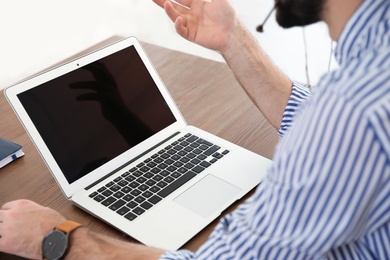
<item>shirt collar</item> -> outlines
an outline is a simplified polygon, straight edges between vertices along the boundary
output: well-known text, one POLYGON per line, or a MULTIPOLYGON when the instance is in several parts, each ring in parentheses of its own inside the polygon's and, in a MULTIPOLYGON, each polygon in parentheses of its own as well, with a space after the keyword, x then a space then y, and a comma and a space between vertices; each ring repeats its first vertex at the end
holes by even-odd
POLYGON ((390 4, 390 0, 364 0, 362 3, 348 21, 340 35, 337 46, 335 50, 335 56, 340 66, 343 65, 365 53, 366 50, 380 47, 381 45, 385 44, 389 45, 390 17, 390 13, 389 8, 390 4))

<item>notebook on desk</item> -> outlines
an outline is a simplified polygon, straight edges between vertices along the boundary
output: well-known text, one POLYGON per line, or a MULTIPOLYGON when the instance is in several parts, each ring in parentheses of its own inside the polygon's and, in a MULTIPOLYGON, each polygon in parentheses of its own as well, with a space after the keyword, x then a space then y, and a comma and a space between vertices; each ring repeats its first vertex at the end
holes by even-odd
POLYGON ((81 208, 146 245, 169 249, 177 249, 190 239, 219 215, 222 211, 257 185, 265 175, 272 161, 193 126, 188 126, 139 42, 133 36, 122 40, 26 80, 6 89, 4 93, 66 197, 81 208))

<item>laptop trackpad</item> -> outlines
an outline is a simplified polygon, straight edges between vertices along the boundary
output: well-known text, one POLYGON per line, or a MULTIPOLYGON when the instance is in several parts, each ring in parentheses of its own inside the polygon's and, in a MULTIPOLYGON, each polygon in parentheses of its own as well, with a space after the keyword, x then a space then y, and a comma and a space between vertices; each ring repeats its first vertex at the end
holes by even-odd
POLYGON ((237 195, 241 190, 241 189, 215 176, 211 175, 208 175, 202 179, 187 190, 174 199, 174 201, 188 209, 196 213, 205 218, 207 218, 213 214, 218 210, 221 214, 222 207, 225 206, 227 201, 229 201, 237 195))

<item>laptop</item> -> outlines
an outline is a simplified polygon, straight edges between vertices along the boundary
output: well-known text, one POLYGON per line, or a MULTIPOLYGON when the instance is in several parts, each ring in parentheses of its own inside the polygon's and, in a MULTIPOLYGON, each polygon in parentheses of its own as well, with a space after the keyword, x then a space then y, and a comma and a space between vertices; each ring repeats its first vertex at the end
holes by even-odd
POLYGON ((193 126, 188 126, 136 37, 128 37, 16 84, 5 90, 5 95, 65 196, 79 207, 144 244, 169 250, 178 249, 223 212, 227 207, 253 189, 264 177, 271 164, 270 160, 193 126))

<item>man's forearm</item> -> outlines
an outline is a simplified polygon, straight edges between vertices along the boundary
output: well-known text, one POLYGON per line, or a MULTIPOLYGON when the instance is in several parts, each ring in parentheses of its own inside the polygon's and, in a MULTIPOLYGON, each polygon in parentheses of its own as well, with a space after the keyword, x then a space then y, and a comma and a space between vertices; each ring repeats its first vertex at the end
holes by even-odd
POLYGON ((288 102, 292 88, 292 81, 276 67, 268 56, 263 51, 249 31, 237 20, 237 25, 231 35, 225 49, 221 51, 224 58, 234 73, 236 78, 240 83, 251 99, 271 124, 277 129, 279 129, 285 108, 288 102))
POLYGON ((158 259, 165 251, 163 250, 145 246, 144 245, 126 242, 108 237, 91 231, 86 228, 80 228, 72 232, 70 240, 70 248, 65 260, 84 259, 126 259, 130 260, 141 259, 158 259))

